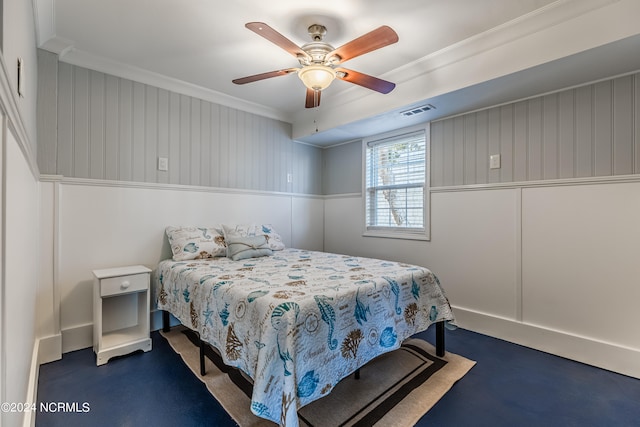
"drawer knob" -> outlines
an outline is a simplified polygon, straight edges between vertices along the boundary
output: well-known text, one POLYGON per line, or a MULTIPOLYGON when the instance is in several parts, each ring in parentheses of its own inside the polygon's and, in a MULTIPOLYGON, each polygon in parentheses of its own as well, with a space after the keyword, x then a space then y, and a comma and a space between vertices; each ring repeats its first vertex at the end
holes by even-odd
POLYGON ((130 284, 130 282, 128 281, 123 281, 120 286, 122 290, 129 288, 130 284))

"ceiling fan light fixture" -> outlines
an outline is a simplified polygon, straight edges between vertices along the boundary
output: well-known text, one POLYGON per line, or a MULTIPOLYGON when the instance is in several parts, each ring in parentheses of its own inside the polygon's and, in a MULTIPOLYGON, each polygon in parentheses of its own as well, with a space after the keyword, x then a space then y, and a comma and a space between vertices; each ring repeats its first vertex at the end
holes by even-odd
POLYGON ((336 76, 336 71, 331 67, 323 65, 310 65, 304 67, 298 71, 298 75, 306 87, 312 90, 320 91, 328 87, 335 78, 336 76))
POLYGON ((259 22, 248 22, 245 27, 286 51, 297 59, 302 68, 289 68, 262 73, 232 80, 233 83, 240 85, 296 72, 306 88, 305 108, 314 108, 319 106, 321 91, 327 88, 335 78, 384 94, 388 93, 395 88, 395 84, 369 75, 352 70, 334 67, 346 61, 397 42, 398 37, 394 30, 387 26, 382 26, 348 42, 336 49, 323 40, 327 28, 322 25, 316 24, 309 26, 308 31, 311 37, 312 41, 301 46, 297 45, 265 23, 259 22))

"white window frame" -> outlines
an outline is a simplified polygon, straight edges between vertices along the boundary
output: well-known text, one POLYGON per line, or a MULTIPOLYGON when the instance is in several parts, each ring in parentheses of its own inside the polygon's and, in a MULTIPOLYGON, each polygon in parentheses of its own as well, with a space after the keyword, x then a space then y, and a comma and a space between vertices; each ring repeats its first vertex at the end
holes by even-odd
POLYGON ((365 138, 362 142, 362 210, 364 229, 362 235, 366 237, 373 237, 390 238, 414 240, 430 240, 430 164, 431 157, 430 150, 430 123, 424 123, 422 124, 400 129, 394 131, 365 138), (369 208, 367 201, 367 148, 369 143, 374 143, 382 140, 396 137, 418 131, 424 131, 425 137, 425 179, 423 201, 424 229, 417 230, 398 227, 369 227, 367 223, 367 211, 369 208))

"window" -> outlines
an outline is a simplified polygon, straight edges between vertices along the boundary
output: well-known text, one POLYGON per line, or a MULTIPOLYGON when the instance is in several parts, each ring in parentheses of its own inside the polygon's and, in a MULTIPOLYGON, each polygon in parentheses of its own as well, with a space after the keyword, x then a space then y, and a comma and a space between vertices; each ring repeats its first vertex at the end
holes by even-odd
POLYGON ((411 128, 365 140, 365 176, 364 183, 366 228, 365 235, 373 236, 418 239, 428 239, 428 174, 427 169, 428 139, 428 128, 423 125, 419 128, 411 128))

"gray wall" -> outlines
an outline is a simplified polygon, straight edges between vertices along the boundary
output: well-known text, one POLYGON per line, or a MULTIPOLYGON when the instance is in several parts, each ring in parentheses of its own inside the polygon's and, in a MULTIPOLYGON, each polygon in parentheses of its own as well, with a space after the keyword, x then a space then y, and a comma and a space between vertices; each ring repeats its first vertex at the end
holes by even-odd
MULTIPOLYGON (((572 178, 640 174, 640 73, 630 75, 509 104, 432 122, 431 127, 431 187, 572 178), (489 157, 493 154, 501 154, 501 169, 489 169, 489 157)), ((323 154, 325 166, 323 181, 324 194, 361 192, 361 141, 326 149, 323 154)))
POLYGON ((360 193, 362 190, 362 143, 358 141, 340 145, 323 150, 323 165, 324 169, 322 186, 323 194, 327 195, 351 193, 360 193))
POLYGON ((431 185, 435 187, 444 186, 620 175, 640 173, 640 77, 639 73, 464 115, 434 122, 431 127, 431 185), (501 154, 501 169, 489 169, 489 157, 493 154, 501 154))
POLYGON ((39 95, 39 133, 38 162, 41 173, 70 177, 205 186, 312 194, 321 194, 321 149, 292 142, 290 124, 256 115, 177 93, 58 61, 56 55, 40 50, 39 55, 40 90, 39 95), (169 157, 169 168, 167 172, 157 170, 157 157, 169 157), (287 173, 292 173, 293 182, 287 183, 287 173))

